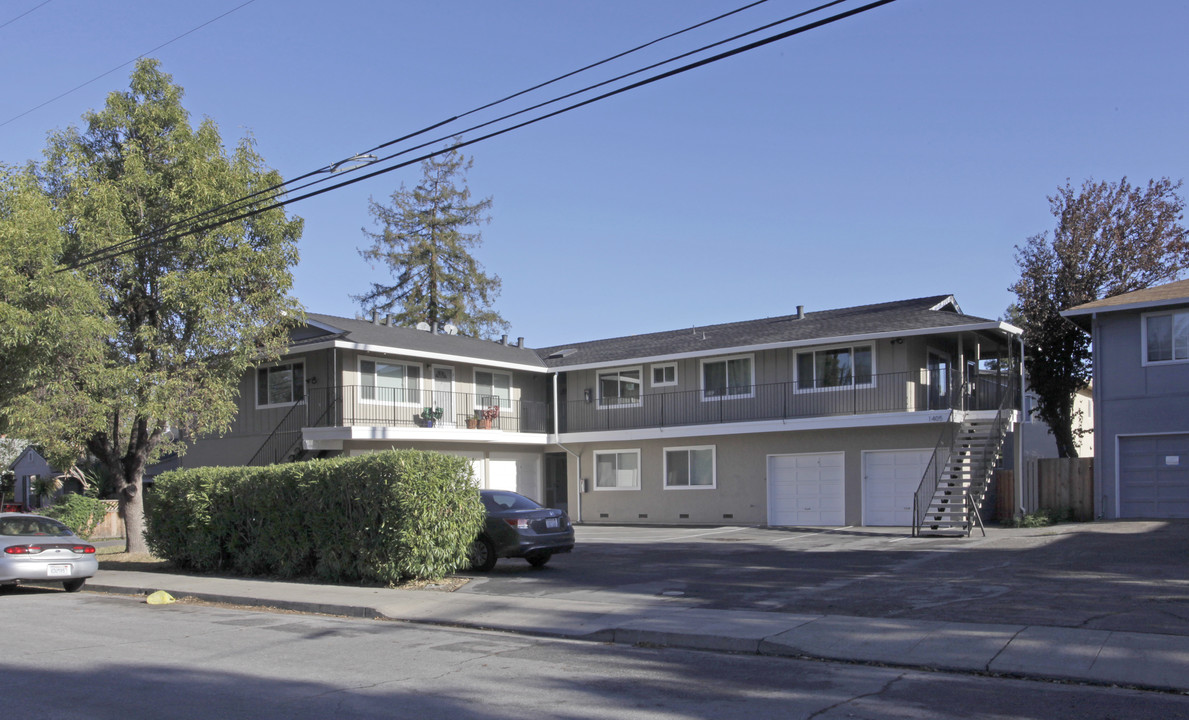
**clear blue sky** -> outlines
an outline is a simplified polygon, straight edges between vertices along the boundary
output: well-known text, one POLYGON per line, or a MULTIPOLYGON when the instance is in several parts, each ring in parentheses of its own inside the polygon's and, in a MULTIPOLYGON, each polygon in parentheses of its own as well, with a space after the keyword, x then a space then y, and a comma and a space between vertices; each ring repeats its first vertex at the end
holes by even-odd
MULTIPOLYGON (((1189 165, 1188 3, 1177 0, 900 0, 890 5, 473 146, 472 193, 495 198, 479 259, 504 282, 496 307, 531 347, 769 316, 953 292, 967 313, 998 318, 1011 300, 1015 245, 1054 226, 1047 199, 1064 180, 1183 178, 1189 165)), ((215 119, 228 146, 250 131, 267 162, 290 178, 741 5, 746 0, 442 0, 435 2, 257 0, 152 53, 186 90, 184 103, 194 116, 215 119)), ((0 123, 242 5, 244 0, 1 1, 0 6, 0 123)), ((403 182, 415 185, 420 171, 413 166, 290 207, 306 221, 295 292, 310 311, 352 316, 359 309, 348 295, 385 276, 360 259, 369 196, 384 199, 403 182)), ((101 107, 108 91, 127 88, 130 65, 0 127, 0 162, 16 164, 40 157, 48 130, 79 124, 83 111, 101 107)), ((731 20, 617 63, 615 69, 633 68, 809 7, 804 0, 772 0, 731 20)))

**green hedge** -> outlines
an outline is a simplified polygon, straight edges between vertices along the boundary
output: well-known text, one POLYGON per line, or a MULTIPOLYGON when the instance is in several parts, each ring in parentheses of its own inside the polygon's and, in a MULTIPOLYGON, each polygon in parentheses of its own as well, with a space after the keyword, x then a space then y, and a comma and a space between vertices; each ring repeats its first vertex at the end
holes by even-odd
POLYGON ((423 451, 399 450, 362 456, 259 467, 211 467, 169 472, 158 477, 153 492, 146 497, 146 540, 155 554, 185 569, 287 577, 310 576, 333 582, 398 582, 410 579, 436 579, 467 565, 467 549, 482 527, 485 514, 473 481, 469 459, 423 451))
POLYGON ((69 527, 75 534, 84 539, 90 539, 96 528, 105 518, 107 514, 107 504, 101 500, 74 493, 68 493, 56 500, 54 505, 36 511, 41 514, 58 520, 69 527))

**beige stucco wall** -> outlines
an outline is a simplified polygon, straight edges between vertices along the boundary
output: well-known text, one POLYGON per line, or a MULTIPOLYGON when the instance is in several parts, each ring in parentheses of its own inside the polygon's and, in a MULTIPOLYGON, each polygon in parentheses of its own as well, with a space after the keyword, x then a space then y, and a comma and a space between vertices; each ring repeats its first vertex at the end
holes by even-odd
MULTIPOLYGON (((662 524, 767 525, 767 465, 768 455, 835 452, 844 452, 845 498, 845 521, 849 526, 862 524, 862 451, 871 450, 933 449, 942 426, 929 423, 910 425, 732 435, 594 443, 566 446, 581 456, 581 477, 586 491, 581 494, 581 520, 586 523, 637 524, 662 524), (714 445, 716 453, 716 488, 665 489, 663 483, 664 449, 714 445), (641 486, 638 490, 595 490, 594 485, 594 451, 639 449, 641 486)), ((571 455, 568 462, 569 488, 572 494, 578 486, 578 460, 571 455)), ((570 514, 577 515, 573 495, 569 499, 570 514)))

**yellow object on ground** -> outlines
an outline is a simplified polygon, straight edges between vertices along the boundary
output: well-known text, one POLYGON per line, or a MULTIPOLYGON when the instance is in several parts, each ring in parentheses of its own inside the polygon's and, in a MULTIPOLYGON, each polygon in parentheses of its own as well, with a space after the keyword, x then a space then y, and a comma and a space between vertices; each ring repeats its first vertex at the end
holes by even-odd
POLYGON ((156 591, 148 596, 145 603, 152 605, 162 605, 176 602, 175 598, 165 591, 156 591))

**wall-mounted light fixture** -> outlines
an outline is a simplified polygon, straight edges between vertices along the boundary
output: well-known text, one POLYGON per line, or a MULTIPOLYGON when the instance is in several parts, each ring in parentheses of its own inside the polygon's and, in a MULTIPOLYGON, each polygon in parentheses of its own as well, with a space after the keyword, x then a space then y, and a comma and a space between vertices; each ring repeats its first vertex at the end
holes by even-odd
POLYGON ((312 376, 308 378, 307 378, 306 382, 310 385, 316 385, 317 383, 317 378, 312 376))
POLYGON ((593 397, 592 389, 588 388, 584 390, 584 399, 586 403, 592 402, 592 395, 593 397))

